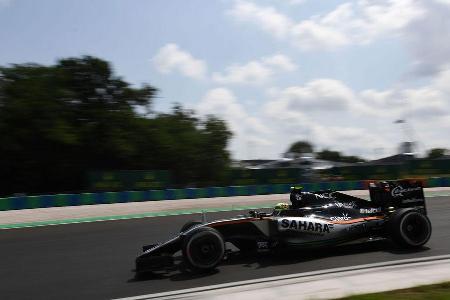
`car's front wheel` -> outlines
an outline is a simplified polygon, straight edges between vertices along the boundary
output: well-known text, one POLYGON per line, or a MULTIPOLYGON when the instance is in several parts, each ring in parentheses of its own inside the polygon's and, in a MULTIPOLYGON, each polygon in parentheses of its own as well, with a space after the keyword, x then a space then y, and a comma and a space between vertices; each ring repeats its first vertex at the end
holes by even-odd
POLYGON ((187 231, 203 223, 199 221, 190 221, 188 222, 182 226, 181 230, 180 228, 180 233, 186 232, 187 231))
POLYGON ((185 236, 182 247, 183 258, 188 268, 194 271, 204 271, 213 269, 222 261, 225 251, 225 244, 222 235, 215 229, 208 227, 200 227, 191 231, 185 236))

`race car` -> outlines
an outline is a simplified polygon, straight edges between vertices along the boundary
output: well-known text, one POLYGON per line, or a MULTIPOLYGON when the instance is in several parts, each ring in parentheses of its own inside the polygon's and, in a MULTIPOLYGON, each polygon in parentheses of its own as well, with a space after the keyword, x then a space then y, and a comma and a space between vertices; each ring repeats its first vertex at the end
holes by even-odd
POLYGON ((430 238, 432 230, 431 222, 427 216, 426 204, 422 185, 419 181, 401 180, 376 182, 369 185, 370 201, 336 191, 304 192, 301 187, 291 187, 290 203, 278 203, 271 213, 265 212, 251 211, 246 215, 209 222, 190 222, 184 225, 179 234, 165 242, 144 246, 143 251, 135 260, 137 275, 148 272, 170 269, 175 266, 175 254, 181 251, 184 268, 191 271, 205 271, 213 269, 220 264, 227 252, 227 245, 231 244, 243 253, 274 252, 284 249, 312 249, 367 242, 382 239, 390 239, 401 247, 414 248, 423 246, 430 238))

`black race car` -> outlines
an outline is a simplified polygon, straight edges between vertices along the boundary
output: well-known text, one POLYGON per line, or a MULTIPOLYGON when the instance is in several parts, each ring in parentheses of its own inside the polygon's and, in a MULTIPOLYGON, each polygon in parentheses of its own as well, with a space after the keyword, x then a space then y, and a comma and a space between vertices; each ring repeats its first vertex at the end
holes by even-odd
POLYGON ((230 243, 242 252, 269 252, 290 248, 310 249, 371 241, 381 239, 390 239, 400 246, 409 248, 420 247, 428 241, 431 235, 432 227, 426 211, 426 206, 422 184, 417 181, 403 180, 399 181, 386 181, 369 184, 370 201, 335 191, 303 192, 301 187, 291 187, 290 203, 278 203, 272 213, 250 211, 248 215, 209 222, 188 222, 181 230, 179 235, 165 242, 142 247, 144 252, 136 258, 136 271, 138 275, 145 272, 169 269, 174 266, 174 254, 181 250, 184 265, 191 271, 201 271, 213 269, 222 261, 227 252, 226 243, 230 243))

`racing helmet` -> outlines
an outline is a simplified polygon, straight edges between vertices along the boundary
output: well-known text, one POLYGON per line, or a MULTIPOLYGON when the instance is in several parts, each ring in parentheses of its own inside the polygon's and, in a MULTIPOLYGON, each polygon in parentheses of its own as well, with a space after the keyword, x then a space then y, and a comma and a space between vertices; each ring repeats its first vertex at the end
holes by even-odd
POLYGON ((284 210, 289 209, 289 205, 288 203, 280 202, 281 203, 277 203, 274 208, 274 210, 284 210))

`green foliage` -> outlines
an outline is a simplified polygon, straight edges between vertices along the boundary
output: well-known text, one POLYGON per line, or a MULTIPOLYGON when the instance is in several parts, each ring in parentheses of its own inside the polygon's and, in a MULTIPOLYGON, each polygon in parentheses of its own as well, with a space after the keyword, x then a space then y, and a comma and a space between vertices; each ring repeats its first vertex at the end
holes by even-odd
POLYGON ((343 298, 340 298, 340 300, 420 300, 424 299, 435 300, 439 300, 450 299, 450 282, 432 285, 421 286, 407 289, 397 290, 379 293, 375 293, 362 295, 356 295, 343 298))
POLYGON ((426 158, 433 159, 439 158, 445 156, 447 149, 441 148, 434 148, 430 150, 429 150, 426 158))
POLYGON ((33 64, 14 65, 0 68, 0 194, 10 194, 16 192, 38 193, 80 190, 84 185, 85 173, 91 170, 145 169, 164 169, 172 171, 178 184, 199 183, 221 179, 229 163, 229 154, 225 149, 231 135, 223 121, 210 117, 204 121, 198 120, 192 112, 183 110, 180 106, 175 106, 172 112, 167 114, 156 114, 151 111, 152 100, 158 91, 148 84, 136 89, 115 75, 109 63, 96 57, 86 57, 62 59, 54 66, 44 66, 33 64))
POLYGON ((290 146, 287 152, 298 153, 312 153, 313 151, 313 145, 307 141, 297 141, 290 146))
POLYGON ((346 156, 337 151, 333 151, 326 149, 323 150, 316 153, 316 157, 319 159, 337 162, 354 163, 360 162, 364 162, 365 160, 359 157, 355 156, 346 156))
MULTIPOLYGON (((333 151, 328 149, 326 149, 316 152, 316 158, 326 160, 337 162, 354 163, 360 162, 364 162, 365 160, 359 157, 355 156, 348 156, 344 155, 337 151, 333 151)), ((306 153, 313 153, 314 147, 310 142, 306 141, 297 141, 288 148, 287 153, 299 153, 297 154, 306 153)))

